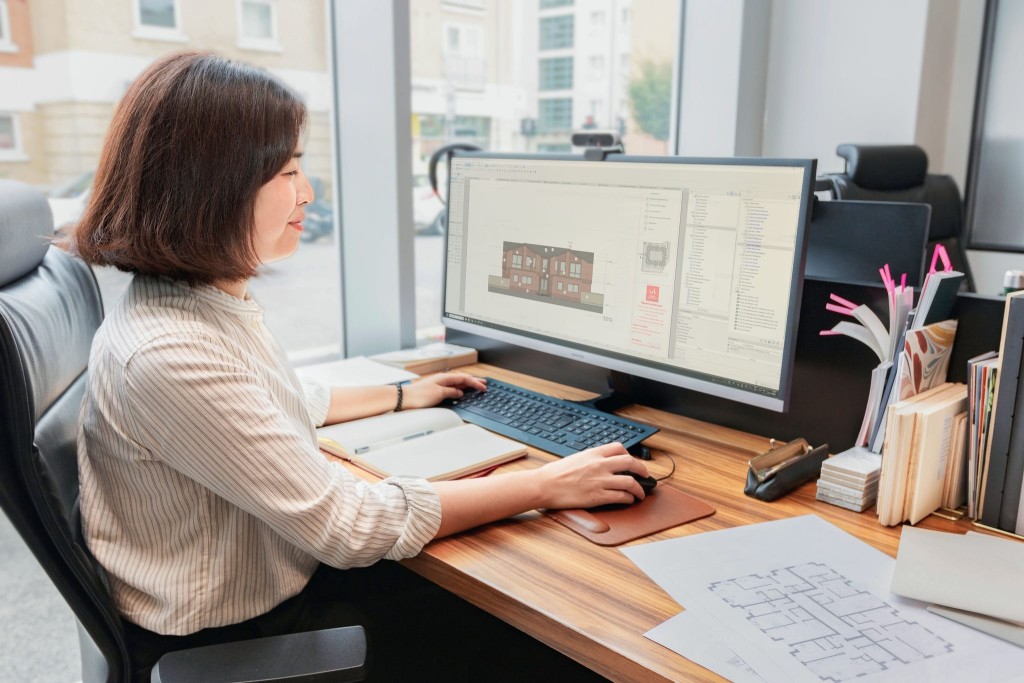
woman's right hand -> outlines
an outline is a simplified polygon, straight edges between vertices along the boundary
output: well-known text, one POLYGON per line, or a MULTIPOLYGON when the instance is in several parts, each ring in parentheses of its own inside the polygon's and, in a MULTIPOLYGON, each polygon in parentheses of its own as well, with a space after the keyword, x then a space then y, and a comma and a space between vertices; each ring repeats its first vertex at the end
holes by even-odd
POLYGON ((650 476, 644 462, 629 455, 621 443, 611 443, 586 450, 545 465, 535 471, 541 480, 543 507, 555 509, 564 508, 585 508, 610 504, 626 504, 644 499, 645 495, 640 485, 632 477, 619 473, 629 471, 645 477, 650 476))

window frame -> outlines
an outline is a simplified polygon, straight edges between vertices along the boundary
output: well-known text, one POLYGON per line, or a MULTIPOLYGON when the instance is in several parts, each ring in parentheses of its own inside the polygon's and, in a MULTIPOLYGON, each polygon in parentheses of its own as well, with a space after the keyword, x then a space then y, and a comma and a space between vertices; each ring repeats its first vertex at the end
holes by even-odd
POLYGON ((237 28, 238 34, 237 47, 241 49, 258 51, 279 53, 284 51, 280 42, 278 4, 276 0, 237 0, 236 5, 237 28), (270 11, 270 38, 247 37, 244 32, 244 7, 247 3, 257 5, 262 5, 268 7, 270 11))
POLYGON ((188 42, 188 38, 183 29, 183 20, 181 8, 181 0, 171 0, 174 13, 174 28, 153 26, 142 23, 141 0, 132 0, 133 16, 133 26, 132 37, 145 40, 154 40, 168 42, 188 42))

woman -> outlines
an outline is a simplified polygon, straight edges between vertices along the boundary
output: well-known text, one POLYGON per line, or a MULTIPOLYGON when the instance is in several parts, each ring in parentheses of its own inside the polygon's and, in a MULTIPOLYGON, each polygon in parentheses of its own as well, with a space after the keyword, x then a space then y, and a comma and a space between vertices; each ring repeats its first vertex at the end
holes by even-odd
POLYGON ((283 352, 262 324, 261 308, 246 291, 259 265, 288 257, 298 247, 304 208, 314 196, 300 165, 305 108, 293 92, 265 72, 211 55, 189 53, 169 56, 151 65, 130 87, 115 113, 103 150, 90 203, 69 244, 87 262, 135 273, 129 290, 103 323, 93 343, 79 445, 83 525, 89 548, 107 572, 114 601, 125 620, 141 668, 171 643, 182 646, 254 634, 320 627, 324 601, 347 605, 359 602, 360 614, 331 613, 329 621, 367 623, 371 639, 420 639, 423 633, 393 634, 373 626, 388 619, 371 613, 393 595, 403 596, 379 610, 415 608, 409 600, 443 600, 387 562, 364 572, 352 569, 415 555, 429 540, 535 508, 584 507, 642 499, 642 489, 624 470, 646 475, 646 467, 613 443, 532 470, 469 480, 432 483, 399 477, 368 485, 318 453, 314 427, 397 410, 432 406, 469 388, 485 389, 483 381, 460 373, 442 374, 406 386, 347 389, 300 385, 283 352))

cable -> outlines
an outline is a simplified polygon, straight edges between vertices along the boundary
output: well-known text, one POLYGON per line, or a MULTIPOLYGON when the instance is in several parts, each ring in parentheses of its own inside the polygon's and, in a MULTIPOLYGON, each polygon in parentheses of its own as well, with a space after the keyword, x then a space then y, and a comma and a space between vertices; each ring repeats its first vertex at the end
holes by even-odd
POLYGON ((656 479, 659 482, 663 481, 670 478, 676 470, 677 463, 675 458, 668 452, 664 452, 665 456, 670 460, 672 467, 668 474, 656 479))

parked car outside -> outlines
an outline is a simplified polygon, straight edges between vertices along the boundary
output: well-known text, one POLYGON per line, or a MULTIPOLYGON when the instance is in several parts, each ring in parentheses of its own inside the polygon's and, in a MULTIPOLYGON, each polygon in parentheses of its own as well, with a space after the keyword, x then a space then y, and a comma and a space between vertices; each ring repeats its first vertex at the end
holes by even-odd
POLYGON ((53 214, 55 230, 61 230, 70 224, 77 222, 83 213, 91 191, 91 187, 95 172, 89 171, 54 189, 48 194, 47 199, 53 214))

